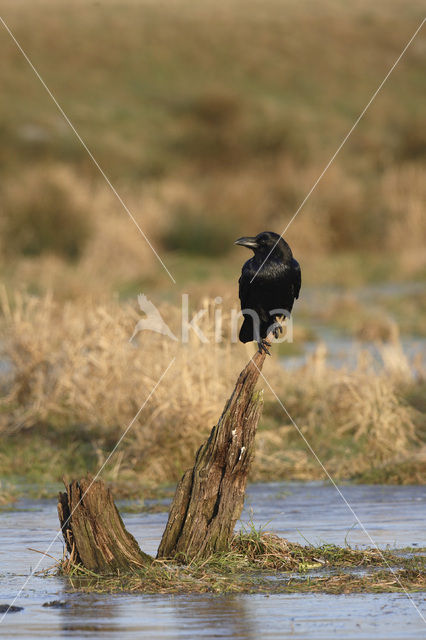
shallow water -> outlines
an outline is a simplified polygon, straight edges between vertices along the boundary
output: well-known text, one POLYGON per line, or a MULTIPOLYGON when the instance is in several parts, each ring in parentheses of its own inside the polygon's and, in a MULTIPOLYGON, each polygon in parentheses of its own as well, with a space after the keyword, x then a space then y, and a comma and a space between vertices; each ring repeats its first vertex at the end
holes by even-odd
MULTIPOLYGON (((377 342, 357 340, 341 331, 328 327, 316 326, 317 340, 305 342, 300 347, 304 350, 301 354, 283 357, 281 360, 286 369, 295 370, 307 365, 309 359, 316 351, 320 343, 325 346, 326 359, 328 365, 337 369, 343 368, 353 370, 357 368, 361 353, 366 351, 370 355, 372 367, 379 371, 383 366, 382 347, 377 342)), ((403 336, 399 339, 402 350, 414 377, 417 369, 412 365, 419 357, 424 364, 426 360, 426 338, 411 336, 403 336)))
MULTIPOLYGON (((151 596, 136 594, 107 595, 67 593, 68 582, 65 578, 33 576, 28 579, 31 569, 48 567, 54 562, 28 550, 29 546, 45 552, 57 530, 56 501, 23 501, 17 505, 20 510, 2 513, 0 519, 0 603, 12 603, 18 591, 23 589, 14 604, 24 607, 24 611, 8 614, 0 625, 0 634, 6 638, 105 638, 139 639, 208 638, 265 639, 298 638, 416 639, 426 637, 426 626, 405 594, 324 595, 320 594, 239 595, 151 596), (65 605, 59 608, 41 606, 53 600, 62 600, 65 605)), ((317 484, 268 483, 250 486, 241 522, 252 520, 256 526, 267 525, 268 529, 295 541, 344 543, 346 538, 351 545, 370 545, 370 541, 358 526, 352 529, 355 519, 333 487, 317 484)), ((425 545, 426 515, 426 493, 424 487, 346 486, 341 490, 373 538, 381 546, 425 545)), ((155 554, 168 514, 137 514, 124 514, 125 525, 136 537, 145 551, 155 554)), ((426 616, 426 593, 410 596, 426 616)), ((58 536, 48 552, 56 557, 62 554, 62 539, 58 536)))
MULTIPOLYGON (((304 286, 303 295, 297 303, 295 321, 299 310, 311 319, 311 325, 318 339, 300 345, 303 350, 301 354, 283 357, 282 361, 286 369, 296 369, 307 364, 310 356, 317 350, 319 342, 326 346, 327 362, 330 366, 337 368, 356 369, 359 359, 360 353, 365 351, 370 354, 372 365, 379 369, 383 366, 382 354, 375 341, 363 341, 355 339, 352 334, 333 326, 332 320, 324 325, 318 322, 315 314, 316 310, 321 311, 325 304, 333 305, 350 292, 345 288, 333 286, 304 286)), ((372 309, 381 309, 384 300, 389 304, 393 300, 398 301, 401 295, 410 298, 424 298, 426 294, 426 286, 424 282, 403 282, 399 283, 387 282, 350 288, 351 299, 358 300, 363 304, 370 304, 372 309)), ((422 336, 402 334, 400 340, 402 350, 415 377, 417 368, 412 363, 417 360, 425 365, 426 355, 426 338, 422 336)), ((392 318, 392 313, 386 312, 387 317, 392 318)))

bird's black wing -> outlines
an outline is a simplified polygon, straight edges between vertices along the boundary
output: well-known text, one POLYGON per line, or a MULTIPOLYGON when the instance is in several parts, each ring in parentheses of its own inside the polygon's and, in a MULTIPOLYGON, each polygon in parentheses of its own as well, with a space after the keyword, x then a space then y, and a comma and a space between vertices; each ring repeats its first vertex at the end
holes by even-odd
POLYGON ((239 296, 244 317, 243 323, 240 329, 239 337, 240 341, 244 343, 259 339, 259 333, 263 337, 262 322, 262 309, 259 305, 258 286, 251 284, 252 275, 255 273, 247 264, 243 266, 241 277, 239 279, 239 296), (257 314, 261 324, 259 325, 254 322, 253 313, 257 314))
POLYGON ((241 304, 241 309, 252 308, 254 302, 253 297, 253 287, 251 286, 252 270, 250 267, 250 261, 247 261, 243 266, 241 275, 239 279, 239 296, 241 304))
POLYGON ((246 303, 248 294, 248 287, 249 281, 247 277, 242 273, 239 279, 239 297, 242 309, 245 308, 246 303))
POLYGON ((301 286, 301 269, 299 264, 293 257, 291 267, 292 265, 292 282, 294 298, 298 299, 301 286))

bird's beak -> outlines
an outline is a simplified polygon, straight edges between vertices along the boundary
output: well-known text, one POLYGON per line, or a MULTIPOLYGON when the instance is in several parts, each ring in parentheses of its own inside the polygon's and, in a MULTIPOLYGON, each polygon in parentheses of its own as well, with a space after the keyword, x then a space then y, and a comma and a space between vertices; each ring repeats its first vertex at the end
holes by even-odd
POLYGON ((259 248, 255 237, 241 237, 234 242, 235 245, 238 245, 253 249, 259 248))

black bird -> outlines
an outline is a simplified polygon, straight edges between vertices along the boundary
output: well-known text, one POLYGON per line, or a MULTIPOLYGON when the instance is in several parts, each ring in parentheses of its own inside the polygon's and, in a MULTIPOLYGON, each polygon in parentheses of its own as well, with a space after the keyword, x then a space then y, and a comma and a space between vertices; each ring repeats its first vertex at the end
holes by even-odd
POLYGON ((270 355, 268 348, 271 344, 265 340, 269 332, 273 331, 276 339, 282 331, 281 324, 277 321, 278 317, 284 316, 288 317, 292 311, 294 300, 298 298, 301 285, 301 271, 299 263, 294 259, 290 248, 286 241, 274 232, 263 232, 254 237, 241 237, 234 243, 254 250, 254 256, 243 265, 242 272, 239 282, 239 294, 244 320, 240 330, 239 337, 241 342, 257 341, 259 348, 259 352, 263 350, 270 355))

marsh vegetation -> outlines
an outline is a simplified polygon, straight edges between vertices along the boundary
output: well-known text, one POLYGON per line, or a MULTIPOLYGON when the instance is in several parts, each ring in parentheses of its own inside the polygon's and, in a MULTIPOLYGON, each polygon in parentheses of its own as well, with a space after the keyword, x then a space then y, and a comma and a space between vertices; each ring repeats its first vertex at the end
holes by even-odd
MULTIPOLYGON (((4 353, 11 367, 3 382, 7 389, 1 417, 3 433, 7 438, 0 458, 4 476, 22 475, 37 483, 59 481, 63 473, 75 475, 99 469, 174 356, 173 370, 155 392, 102 472, 120 494, 141 497, 140 486, 174 484, 192 463, 195 452, 216 421, 248 355, 241 346, 229 342, 201 344, 193 333, 188 345, 180 345, 160 335, 142 332, 133 345, 128 342, 139 316, 135 303, 112 300, 108 303, 91 304, 73 301, 63 305, 50 297, 18 296, 3 301, 4 353)), ((303 367, 288 370, 277 357, 267 361, 267 380, 332 476, 339 479, 374 479, 393 482, 422 482, 424 466, 424 371, 420 361, 409 361, 398 342, 379 344, 383 362, 379 366, 362 350, 357 368, 353 369, 330 367, 321 344, 303 367)), ((265 385, 265 402, 256 442, 256 451, 251 480, 296 479, 324 479, 322 470, 269 388, 265 385)), ((181 310, 166 302, 160 309, 172 327, 178 328, 181 310)), ((207 311, 200 325, 205 335, 212 339, 214 304, 206 302, 207 311)))
POLYGON ((183 557, 179 565, 166 559, 156 559, 149 565, 126 572, 108 576, 96 573, 65 559, 58 569, 59 573, 69 578, 71 588, 84 592, 108 593, 113 592, 137 592, 157 594, 190 593, 284 593, 311 592, 334 593, 424 591, 426 587, 425 576, 425 566, 426 556, 418 549, 390 550, 368 549, 355 549, 327 544, 318 547, 293 543, 268 532, 256 529, 252 526, 235 534, 229 551, 185 562, 183 557))
MULTIPOLYGON (((282 231, 371 95, 419 23, 423 10, 418 0, 371 3, 361 0, 349 5, 330 0, 318 7, 315 3, 229 2, 220 9, 209 0, 196 8, 185 0, 165 6, 155 2, 75 4, 45 0, 23 11, 13 2, 5 2, 4 18, 177 280, 175 287, 5 32, 2 45, 0 128, 2 281, 1 329, 2 391, 0 429, 4 444, 0 453, 1 501, 14 499, 17 475, 39 485, 59 481, 64 472, 77 475, 98 469, 173 357, 175 371, 160 385, 103 472, 122 497, 177 482, 215 420, 248 354, 239 346, 221 343, 179 345, 152 334, 127 342, 139 317, 135 297, 141 290, 153 298, 174 330, 179 330, 179 294, 189 292, 193 308, 206 307, 203 331, 212 337, 213 298, 222 296, 224 318, 234 304, 241 257, 231 246, 238 234, 254 234, 264 227, 282 231), (43 29, 32 28, 43 11, 43 29)), ((425 274, 425 140, 419 122, 425 109, 421 39, 416 40, 287 233, 302 263, 304 278, 300 307, 295 309, 295 344, 279 347, 285 366, 275 356, 268 364, 267 378, 300 429, 334 478, 399 483, 424 481, 425 371, 421 355, 409 356, 400 345, 407 336, 424 335, 425 294, 421 287, 390 296, 380 292, 384 282, 420 284, 425 274), (346 337, 378 343, 379 366, 363 353, 354 369, 334 368, 321 345, 298 370, 286 370, 285 357, 318 339, 318 324, 345 332, 346 337), (358 291, 373 282, 380 291, 367 301, 358 291)), ((267 387, 251 480, 322 478, 323 473, 267 387)))

